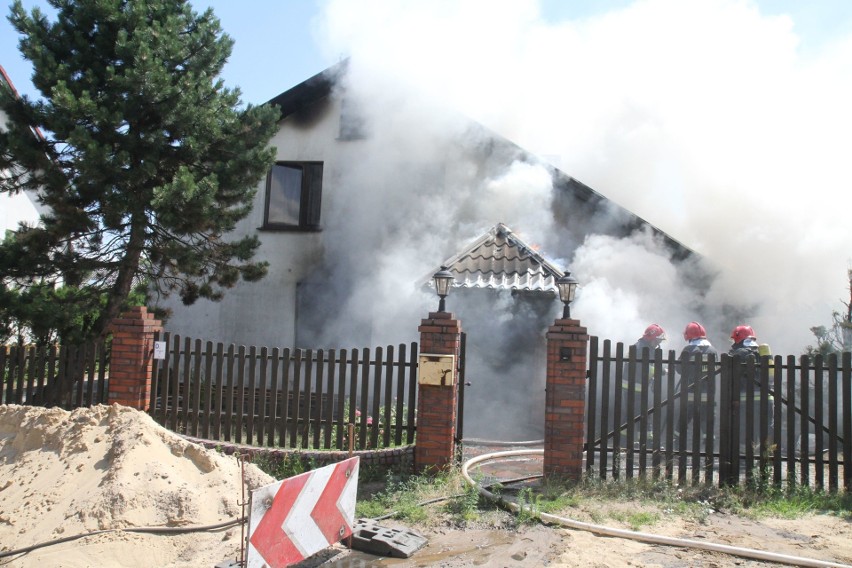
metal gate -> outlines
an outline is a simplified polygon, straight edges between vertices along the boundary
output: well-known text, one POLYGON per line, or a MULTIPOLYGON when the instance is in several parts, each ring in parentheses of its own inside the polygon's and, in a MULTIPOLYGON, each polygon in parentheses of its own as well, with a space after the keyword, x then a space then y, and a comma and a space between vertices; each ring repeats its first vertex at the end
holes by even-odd
POLYGON ((467 333, 462 331, 460 339, 458 379, 459 383, 458 390, 458 395, 457 410, 455 443, 458 444, 463 440, 464 404, 465 387, 467 384, 465 379, 466 343, 467 333))

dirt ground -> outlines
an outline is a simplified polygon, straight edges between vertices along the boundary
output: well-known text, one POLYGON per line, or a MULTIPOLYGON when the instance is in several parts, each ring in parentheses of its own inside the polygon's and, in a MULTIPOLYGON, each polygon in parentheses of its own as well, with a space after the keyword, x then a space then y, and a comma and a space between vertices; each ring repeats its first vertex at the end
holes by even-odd
MULTIPOLYGON (((597 535, 593 532, 538 524, 523 524, 518 527, 509 513, 493 517, 489 526, 461 528, 449 525, 407 526, 390 521, 379 523, 383 526, 413 530, 429 539, 427 545, 408 559, 383 558, 337 546, 323 556, 299 566, 376 567, 382 566, 411 567, 437 566, 442 567, 592 567, 599 568, 625 566, 660 567, 738 567, 742 568, 797 565, 824 566, 852 566, 852 521, 837 516, 815 515, 795 520, 772 519, 755 521, 730 515, 713 514, 702 524, 673 518, 644 530, 652 534, 791 556, 787 563, 770 562, 732 554, 641 542, 635 540, 597 535)), ((589 522, 589 511, 579 511, 577 516, 589 522)), ((612 507, 634 507, 626 503, 606 505, 612 507)), ((616 528, 628 528, 615 524, 607 524, 616 528)))
MULTIPOLYGON (((125 407, 103 406, 69 411, 0 404, 0 568, 160 567, 192 568, 234 565, 241 548, 241 526, 212 527, 241 517, 245 490, 263 486, 275 480, 253 466, 191 443, 157 425, 148 415, 125 407), (133 532, 144 527, 168 527, 182 532, 171 534, 133 532)), ((429 525, 406 526, 391 520, 379 521, 382 526, 416 531, 426 537, 428 544, 408 559, 382 558, 337 545, 302 563, 302 568, 321 566, 557 567, 664 566, 750 567, 782 565, 729 555, 596 535, 589 531, 518 522, 513 514, 498 510, 483 513, 476 522, 463 527, 453 524, 438 505, 430 505, 429 525)), ((702 523, 667 516, 644 530, 653 534, 756 549, 819 561, 798 564, 814 566, 852 566, 852 521, 849 516, 813 515, 793 521, 776 519, 756 521, 711 512, 702 523)), ((572 508, 572 519, 590 524, 596 519, 620 518, 616 512, 636 512, 638 504, 612 502, 572 508)))
MULTIPOLYGON (((429 566, 452 567, 482 566, 489 567, 612 567, 625 566, 670 567, 757 567, 795 565, 818 566, 852 566, 852 510, 843 515, 812 514, 795 520, 771 519, 754 520, 708 508, 694 519, 675 515, 654 503, 607 501, 581 503, 555 516, 569 520, 548 523, 519 523, 514 515, 498 509, 486 513, 473 525, 459 528, 438 504, 430 505, 429 525, 408 526, 390 521, 381 521, 380 526, 413 531, 427 538, 426 546, 407 559, 382 558, 339 547, 329 551, 328 555, 314 560, 313 565, 349 567, 383 566, 414 567, 429 566), (608 536, 597 527, 603 526, 621 531, 630 531, 629 525, 615 520, 635 517, 638 512, 658 520, 641 529, 652 541, 608 536), (661 539, 694 541, 695 547, 660 544, 661 539), (787 562, 770 561, 762 553, 787 556, 787 562), (736 554, 717 551, 713 545, 732 548, 736 554), (591 528, 582 530, 565 526, 591 528)), ((485 479, 516 479, 541 472, 541 455, 529 455, 483 463, 477 473, 485 479)), ((502 452, 510 448, 466 445, 464 459, 492 452, 502 452)))

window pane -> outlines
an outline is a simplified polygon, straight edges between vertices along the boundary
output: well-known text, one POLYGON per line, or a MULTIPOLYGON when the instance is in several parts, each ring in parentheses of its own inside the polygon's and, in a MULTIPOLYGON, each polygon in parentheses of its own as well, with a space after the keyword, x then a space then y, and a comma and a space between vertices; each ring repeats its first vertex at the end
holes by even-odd
POLYGON ((268 214, 267 223, 278 224, 299 225, 299 215, 301 199, 302 177, 303 173, 300 167, 281 165, 275 165, 272 169, 270 180, 268 214))

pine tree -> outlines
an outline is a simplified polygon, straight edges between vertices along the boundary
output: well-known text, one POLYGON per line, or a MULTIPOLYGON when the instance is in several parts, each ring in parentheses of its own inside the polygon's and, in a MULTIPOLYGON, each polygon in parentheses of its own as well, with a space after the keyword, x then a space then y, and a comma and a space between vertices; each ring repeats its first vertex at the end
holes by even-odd
POLYGON ((79 288, 78 297, 99 309, 90 331, 93 336, 103 335, 110 320, 117 315, 135 284, 148 280, 157 294, 179 293, 185 304, 200 298, 218 299, 241 278, 251 282, 264 276, 267 263, 251 261, 259 242, 255 236, 229 241, 228 234, 249 211, 259 182, 274 160, 274 150, 267 145, 276 128, 278 110, 264 106, 242 106, 239 89, 227 89, 218 77, 234 45, 210 9, 199 15, 185 0, 49 0, 58 13, 51 21, 36 7, 29 15, 16 0, 8 18, 21 36, 20 51, 34 65, 33 83, 42 96, 35 100, 0 91, 0 106, 10 118, 7 130, 0 135, 0 191, 14 193, 27 189, 36 190, 50 212, 38 227, 25 228, 0 245, 0 273, 7 288, 58 283, 79 288))

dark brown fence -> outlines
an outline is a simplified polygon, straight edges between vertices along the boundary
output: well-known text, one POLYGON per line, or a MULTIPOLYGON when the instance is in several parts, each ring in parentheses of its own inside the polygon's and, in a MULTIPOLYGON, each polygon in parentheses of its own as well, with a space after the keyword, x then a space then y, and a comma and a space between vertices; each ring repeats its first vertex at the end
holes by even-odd
POLYGON ((209 440, 270 447, 345 450, 349 448, 349 424, 354 425, 352 445, 355 450, 381 448, 413 443, 415 430, 417 344, 358 349, 321 350, 236 346, 167 334, 160 338, 167 343, 166 358, 156 363, 150 413, 159 423, 175 432, 209 440))
POLYGON ((718 358, 679 361, 673 350, 664 357, 662 351, 636 353, 635 348, 592 337, 590 343, 586 456, 587 471, 602 478, 675 478, 679 483, 800 485, 835 491, 842 487, 852 492, 852 354, 796 358, 778 356, 744 360, 723 355, 718 358))
POLYGON ((26 346, 0 346, 0 375, 3 379, 2 388, 2 403, 58 407, 68 410, 107 402, 107 377, 109 353, 109 343, 100 342, 79 346, 44 347, 26 346))

